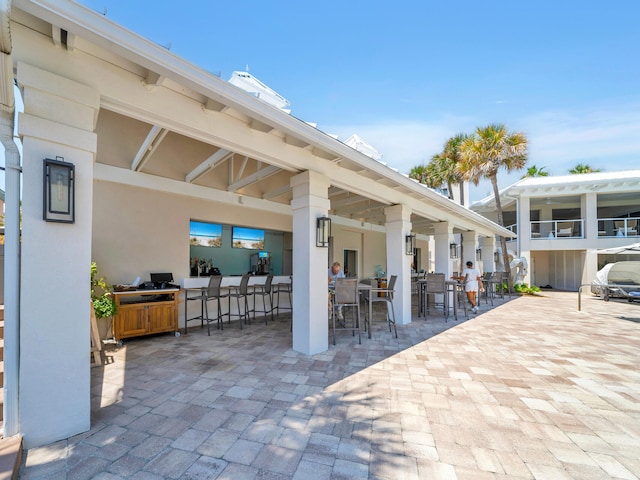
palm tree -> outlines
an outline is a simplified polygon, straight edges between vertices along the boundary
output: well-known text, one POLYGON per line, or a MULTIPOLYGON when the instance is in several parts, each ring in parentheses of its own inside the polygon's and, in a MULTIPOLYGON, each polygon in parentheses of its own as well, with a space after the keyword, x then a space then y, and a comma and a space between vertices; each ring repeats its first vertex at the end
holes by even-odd
POLYGON ((546 167, 542 167, 538 168, 538 167, 534 165, 528 168, 527 169, 526 174, 521 177, 522 179, 530 177, 544 177, 549 176, 549 172, 545 171, 546 167))
POLYGON ((423 164, 412 167, 411 171, 410 169, 409 178, 415 179, 420 183, 426 184, 428 176, 427 166, 423 164))
MULTIPOLYGON (((461 158, 459 169, 464 179, 472 181, 476 186, 483 177, 489 179, 492 184, 499 225, 504 226, 503 215, 497 181, 497 174, 500 169, 504 169, 508 172, 523 169, 527 161, 527 139, 525 134, 521 132, 509 132, 504 124, 491 124, 484 127, 478 127, 473 135, 468 138, 460 145, 459 150, 461 158)), ((505 269, 511 285, 509 263, 505 237, 500 238, 505 269)))
POLYGON ((441 153, 433 155, 430 161, 427 165, 420 165, 412 168, 408 176, 415 179, 431 188, 437 189, 446 184, 448 189, 448 197, 453 200, 453 185, 462 185, 463 180, 458 168, 458 164, 460 160, 459 149, 460 144, 469 136, 465 134, 459 134, 447 140, 441 153))
POLYGON ((591 166, 587 164, 577 164, 574 168, 570 169, 569 172, 571 174, 576 174, 593 173, 600 172, 600 170, 591 168, 591 166))
POLYGON ((449 139, 448 139, 444 146, 442 154, 446 159, 446 163, 447 167, 444 169, 445 177, 450 193, 450 198, 453 198, 452 191, 452 187, 454 184, 459 185, 461 189, 460 194, 461 202, 464 206, 464 196, 462 190, 464 180, 459 167, 461 160, 460 146, 469 138, 469 135, 464 133, 459 133, 449 139))

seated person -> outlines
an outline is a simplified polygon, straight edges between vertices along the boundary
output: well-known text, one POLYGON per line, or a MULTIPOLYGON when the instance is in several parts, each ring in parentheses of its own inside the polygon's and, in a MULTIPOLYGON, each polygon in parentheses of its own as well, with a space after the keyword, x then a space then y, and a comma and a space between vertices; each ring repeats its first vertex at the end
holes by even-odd
POLYGON ((473 262, 467 260, 466 267, 459 277, 455 277, 457 280, 465 282, 465 290, 469 303, 471 304, 473 313, 478 313, 479 309, 477 299, 478 295, 478 291, 483 292, 484 288, 482 284, 482 274, 473 266, 473 262))
MULTIPOLYGON (((336 278, 345 278, 343 271, 341 269, 341 264, 336 261, 331 266, 328 271, 328 284, 335 284, 336 278)), ((343 321, 342 307, 338 307, 336 310, 338 318, 343 321)), ((329 300, 329 307, 331 306, 331 302, 329 300)))
POLYGON ((345 278, 343 271, 341 269, 341 264, 337 261, 332 264, 328 271, 328 282, 331 283, 335 283, 336 278, 345 278))

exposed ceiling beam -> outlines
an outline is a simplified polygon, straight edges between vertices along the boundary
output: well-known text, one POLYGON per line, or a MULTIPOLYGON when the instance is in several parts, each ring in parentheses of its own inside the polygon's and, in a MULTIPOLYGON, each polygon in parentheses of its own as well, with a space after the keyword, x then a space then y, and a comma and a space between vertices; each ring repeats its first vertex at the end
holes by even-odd
POLYGON ((333 200, 331 202, 331 209, 337 209, 346 206, 352 205, 364 202, 369 200, 369 199, 356 195, 351 195, 343 199, 333 200))
POLYGON ((254 173, 244 178, 233 183, 228 186, 227 191, 234 192, 240 189, 257 182, 262 180, 281 171, 279 167, 271 165, 261 169, 254 173))
POLYGON ((289 193, 292 189, 290 185, 286 185, 277 189, 271 190, 269 192, 265 192, 262 196, 263 199, 268 200, 289 193))
POLYGON ((203 106, 205 110, 208 110, 216 112, 224 112, 228 107, 225 105, 215 100, 208 98, 203 106))
POLYGON ((234 154, 224 149, 220 149, 212 155, 203 162, 197 166, 190 172, 185 176, 185 182, 192 183, 198 178, 206 173, 217 165, 221 163, 234 154))
POLYGON ((166 77, 152 71, 148 71, 147 76, 145 80, 146 85, 151 86, 161 86, 165 83, 166 79, 166 77))
POLYGON ((154 125, 145 139, 135 157, 131 165, 131 170, 136 171, 140 171, 169 131, 158 126, 154 125))

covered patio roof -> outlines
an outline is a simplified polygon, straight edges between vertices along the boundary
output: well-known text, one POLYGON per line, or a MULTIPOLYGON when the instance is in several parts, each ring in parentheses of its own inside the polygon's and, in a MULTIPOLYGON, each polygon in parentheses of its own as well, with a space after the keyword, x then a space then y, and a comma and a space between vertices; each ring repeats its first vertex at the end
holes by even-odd
POLYGON ((38 31, 44 48, 16 49, 17 58, 92 87, 101 92, 99 112, 95 121, 98 140, 95 179, 129 184, 181 194, 218 200, 287 213, 292 196, 290 178, 308 169, 330 177, 330 215, 380 226, 385 223, 384 207, 403 203, 411 208, 413 229, 416 233, 433 234, 433 224, 446 221, 454 224, 454 231, 475 230, 481 235, 512 234, 492 222, 341 142, 299 119, 259 100, 207 71, 182 59, 165 48, 127 30, 94 11, 69 1, 37 1, 15 0, 14 4, 12 36, 38 31))

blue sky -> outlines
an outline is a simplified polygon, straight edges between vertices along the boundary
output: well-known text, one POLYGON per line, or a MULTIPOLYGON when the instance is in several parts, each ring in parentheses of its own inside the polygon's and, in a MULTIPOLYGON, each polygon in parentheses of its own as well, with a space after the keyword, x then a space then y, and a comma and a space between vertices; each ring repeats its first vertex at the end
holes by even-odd
MULTIPOLYGON (((175 8, 176 3, 159 1, 81 0, 82 4, 103 13, 110 19, 166 47, 171 51, 227 80, 233 71, 246 69, 291 102, 291 114, 345 140, 354 132, 380 151, 386 163, 404 173, 438 153, 449 136, 491 123, 505 123, 509 129, 527 133, 529 140, 529 165, 543 166, 554 175, 564 174, 579 162, 607 171, 640 168, 640 64, 637 60, 640 44, 640 3, 636 0, 599 1, 587 0, 496 1, 492 2, 425 0, 387 2, 371 0, 304 2, 299 1, 227 2, 192 0, 187 8, 175 8)), ((471 190, 471 200, 478 200, 490 192, 488 183, 471 190)), ((510 185, 522 175, 499 174, 500 187, 510 185)))

